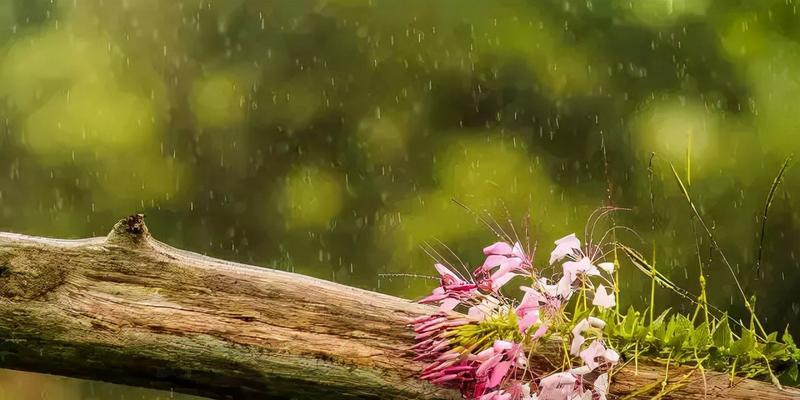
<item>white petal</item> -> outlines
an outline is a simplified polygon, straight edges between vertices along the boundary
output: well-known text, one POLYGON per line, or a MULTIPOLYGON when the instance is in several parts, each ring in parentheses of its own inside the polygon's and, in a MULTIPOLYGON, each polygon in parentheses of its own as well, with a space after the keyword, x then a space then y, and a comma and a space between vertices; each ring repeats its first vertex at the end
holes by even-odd
POLYGON ((605 321, 599 318, 595 317, 588 317, 588 322, 591 326, 596 328, 598 329, 602 329, 605 327, 606 323, 605 321))
POLYGON ((607 349, 604 355, 604 358, 610 362, 616 364, 619 360, 619 354, 615 351, 612 349, 607 349))
POLYGON ((615 266, 613 262, 602 262, 604 263, 599 263, 597 266, 603 270, 610 274, 613 273, 615 266))
POLYGON ((564 275, 557 285, 556 294, 560 296, 565 299, 570 297, 572 293, 572 280, 566 275, 564 275))
POLYGON ((551 255, 549 263, 552 264, 564 258, 568 255, 573 254, 573 249, 580 249, 580 242, 574 233, 555 241, 556 247, 551 253, 551 255))
POLYGON ((595 392, 599 395, 600 399, 605 400, 609 389, 609 377, 607 372, 598 376, 594 382, 594 386, 595 392))
POLYGON ((609 309, 615 305, 615 299, 613 293, 611 294, 607 293, 606 288, 601 283, 596 289, 594 298, 592 304, 605 309, 609 309))
POLYGON ((585 339, 582 335, 578 334, 574 336, 571 345, 570 350, 570 354, 576 356, 580 354, 580 351, 581 347, 585 341, 585 339))

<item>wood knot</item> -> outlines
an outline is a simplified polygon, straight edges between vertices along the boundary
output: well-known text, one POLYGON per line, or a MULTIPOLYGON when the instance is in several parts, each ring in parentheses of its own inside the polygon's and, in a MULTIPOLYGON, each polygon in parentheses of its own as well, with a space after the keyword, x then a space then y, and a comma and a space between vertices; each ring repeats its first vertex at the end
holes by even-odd
POLYGON ((108 235, 106 241, 109 243, 121 246, 138 246, 145 242, 149 235, 149 231, 144 221, 145 215, 140 213, 123 218, 116 224, 108 235))
POLYGON ((132 234, 136 235, 140 235, 146 232, 147 228, 144 223, 144 219, 145 215, 140 213, 127 217, 119 222, 126 224, 126 232, 132 234))

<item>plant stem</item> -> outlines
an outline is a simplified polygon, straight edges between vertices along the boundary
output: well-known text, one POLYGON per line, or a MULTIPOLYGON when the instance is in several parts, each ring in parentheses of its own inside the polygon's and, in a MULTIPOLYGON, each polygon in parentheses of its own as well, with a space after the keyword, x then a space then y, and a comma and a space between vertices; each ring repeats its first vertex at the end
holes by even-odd
POLYGON ((655 297, 656 275, 656 252, 655 241, 653 244, 653 254, 651 266, 651 286, 650 301, 649 314, 650 324, 652 324, 654 319, 655 297))

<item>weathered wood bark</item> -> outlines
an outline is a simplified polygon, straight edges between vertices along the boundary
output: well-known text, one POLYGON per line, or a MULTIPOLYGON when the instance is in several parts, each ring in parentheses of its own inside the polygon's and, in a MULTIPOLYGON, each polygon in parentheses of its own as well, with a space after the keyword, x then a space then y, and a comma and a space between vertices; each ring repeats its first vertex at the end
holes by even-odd
MULTIPOLYGON (((107 237, 72 241, 0 233, 0 367, 94 379, 139 386, 168 389, 215 398, 257 399, 309 398, 437 399, 458 397, 454 392, 436 388, 415 378, 422 365, 411 361, 405 351, 413 342, 413 336, 405 325, 407 319, 429 312, 429 308, 401 299, 290 273, 227 262, 172 248, 151 238, 141 216, 133 216, 119 222, 107 237)), ((800 398, 799 391, 782 391, 767 383, 743 380, 731 385, 726 376, 707 372, 704 378, 699 372, 684 381, 684 385, 669 394, 672 398, 781 399, 800 398)), ((637 374, 630 365, 615 375, 614 392, 623 396, 664 378, 664 367, 640 365, 637 374)), ((671 382, 677 381, 688 369, 670 367, 671 382)))

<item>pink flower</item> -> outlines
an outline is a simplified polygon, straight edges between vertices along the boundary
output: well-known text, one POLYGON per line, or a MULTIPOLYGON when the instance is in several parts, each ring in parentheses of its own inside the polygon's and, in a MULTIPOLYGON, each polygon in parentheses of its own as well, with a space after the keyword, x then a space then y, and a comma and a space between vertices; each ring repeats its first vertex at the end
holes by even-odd
POLYGON ((523 332, 539 321, 539 309, 546 300, 545 296, 538 291, 530 287, 520 287, 526 293, 515 311, 519 319, 518 323, 520 331, 523 332))
POLYGON ((453 329, 472 322, 466 318, 456 315, 439 312, 432 315, 420 317, 411 322, 415 332, 417 342, 412 348, 416 355, 415 360, 431 362, 422 369, 420 378, 441 386, 463 390, 475 381, 475 372, 477 368, 477 363, 459 350, 454 349, 449 340, 448 334, 453 329))
POLYGON ((432 315, 428 315, 417 318, 410 322, 414 330, 416 343, 411 349, 416 355, 415 360, 422 361, 433 361, 433 364, 429 365, 425 370, 438 370, 452 364, 458 354, 450 351, 451 347, 447 334, 452 329, 471 323, 467 318, 456 315, 439 312, 432 315))
POLYGON ((531 267, 530 261, 518 241, 513 247, 509 243, 497 242, 483 249, 484 253, 488 256, 482 266, 474 273, 479 276, 483 276, 491 274, 488 278, 484 278, 480 288, 495 292, 516 275, 527 272, 531 267))
POLYGON ((481 352, 473 358, 481 364, 475 372, 476 386, 476 390, 475 397, 481 396, 485 393, 476 391, 478 390, 493 389, 505 381, 513 377, 516 373, 517 368, 524 366, 526 361, 520 344, 512 342, 500 340, 495 340, 493 346, 481 352))
POLYGON ((484 254, 488 256, 495 255, 500 255, 507 256, 512 255, 514 251, 514 247, 509 244, 505 242, 497 242, 493 244, 484 248, 483 250, 484 254))
POLYGON ((562 301, 557 292, 557 288, 553 285, 546 285, 547 280, 543 278, 539 281, 542 291, 531 287, 523 286, 519 288, 525 292, 522 300, 515 310, 518 317, 518 325, 521 332, 525 332, 530 327, 541 321, 539 328, 532 338, 536 339, 544 335, 549 325, 547 322, 542 320, 542 316, 553 316, 558 312, 562 305, 562 301))
POLYGON ((529 328, 534 325, 540 320, 539 313, 538 309, 530 309, 525 311, 523 315, 518 320, 518 327, 520 332, 524 332, 529 328))
POLYGON ((441 277, 440 286, 434 289, 432 294, 420 300, 419 303, 440 303, 440 311, 451 311, 462 301, 476 296, 478 286, 461 278, 442 264, 437 263, 435 266, 441 277))
MULTIPOLYGON (((611 263, 594 264, 594 260, 584 253, 576 236, 571 234, 555 242, 556 247, 551 254, 550 264, 562 261, 563 276, 552 285, 545 277, 520 288, 525 294, 515 309, 509 310, 510 300, 497 293, 501 287, 516 276, 533 276, 531 259, 518 243, 497 242, 483 249, 486 259, 469 277, 438 263, 435 267, 441 277, 439 286, 420 302, 439 304, 439 312, 412 320, 416 343, 411 349, 415 354, 415 360, 427 362, 419 378, 444 387, 458 389, 466 400, 606 400, 610 379, 608 370, 619 362, 619 354, 605 346, 601 338, 605 322, 595 316, 582 319, 572 329, 571 355, 580 357, 583 363, 569 370, 542 377, 537 372, 526 368, 529 354, 535 347, 524 349, 521 343, 511 340, 494 340, 495 334, 483 329, 496 323, 505 331, 505 324, 515 321, 520 333, 509 332, 500 337, 524 337, 526 345, 547 334, 551 324, 561 324, 564 305, 579 288, 593 287, 587 278, 605 273, 613 274, 615 265, 611 263), (461 304, 469 311, 467 316, 449 312, 461 304), (508 311, 513 311, 517 318, 507 318, 508 311)), ((601 283, 594 291, 593 306, 608 308, 615 306, 614 293, 601 283)))
POLYGON ((476 285, 461 278, 449 269, 440 263, 436 263, 434 266, 441 276, 441 287, 449 291, 471 291, 475 289, 476 285))
POLYGON ((574 251, 580 249, 580 241, 573 233, 555 241, 556 248, 552 251, 550 257, 549 264, 554 264, 554 263, 563 259, 568 256, 575 255, 574 251))
POLYGON ((611 294, 607 293, 606 289, 604 285, 600 284, 595 291, 595 295, 592 304, 599 307, 606 309, 613 307, 615 304, 615 297, 613 293, 611 294))

